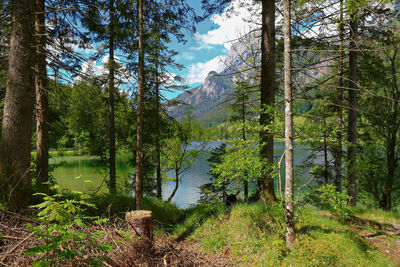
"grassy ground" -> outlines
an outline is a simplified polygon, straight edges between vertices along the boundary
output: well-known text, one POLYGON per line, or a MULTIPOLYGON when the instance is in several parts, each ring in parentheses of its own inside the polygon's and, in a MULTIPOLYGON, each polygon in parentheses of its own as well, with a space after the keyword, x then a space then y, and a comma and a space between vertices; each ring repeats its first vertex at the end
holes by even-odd
MULTIPOLYGON (((334 266, 398 266, 395 262, 378 250, 376 246, 361 235, 355 228, 352 221, 342 222, 333 217, 327 212, 322 212, 312 208, 298 208, 296 212, 297 240, 293 247, 290 251, 284 248, 284 233, 283 216, 279 207, 275 206, 269 206, 270 214, 275 221, 272 225, 264 205, 260 202, 248 205, 242 204, 235 205, 230 211, 221 206, 199 206, 186 212, 186 219, 175 227, 172 235, 179 240, 186 237, 201 244, 201 249, 206 252, 212 252, 231 257, 238 265, 249 266, 321 266, 325 265, 334 266)), ((384 220, 396 219, 389 213, 377 213, 359 210, 359 213, 364 215, 366 219, 374 219, 374 216, 383 216, 384 220)), ((371 225, 366 224, 360 227, 371 230, 371 225)))

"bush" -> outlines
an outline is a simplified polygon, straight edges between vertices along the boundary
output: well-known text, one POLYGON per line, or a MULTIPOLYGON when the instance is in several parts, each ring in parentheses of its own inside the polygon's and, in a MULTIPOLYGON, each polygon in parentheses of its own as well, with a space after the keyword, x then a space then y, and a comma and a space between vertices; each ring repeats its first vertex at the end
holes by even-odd
POLYGON ((113 248, 107 242, 100 242, 99 238, 103 235, 103 231, 97 231, 89 230, 90 225, 98 225, 106 222, 106 219, 101 219, 84 215, 86 208, 95 206, 87 202, 88 196, 81 194, 80 200, 67 199, 63 201, 63 194, 56 194, 52 196, 42 193, 35 194, 43 197, 43 202, 39 204, 31 206, 31 207, 40 209, 36 219, 42 223, 38 225, 27 225, 33 231, 33 235, 39 240, 43 240, 44 244, 39 245, 28 250, 27 254, 32 255, 38 255, 41 257, 33 262, 33 266, 43 266, 76 265, 77 262, 87 264, 90 266, 102 266, 102 261, 106 259, 105 253, 113 248))
POLYGON ((312 203, 316 207, 329 210, 336 215, 343 219, 348 219, 352 213, 352 210, 348 203, 351 197, 344 192, 338 192, 336 186, 328 184, 318 188, 313 192, 306 197, 307 200, 312 203))

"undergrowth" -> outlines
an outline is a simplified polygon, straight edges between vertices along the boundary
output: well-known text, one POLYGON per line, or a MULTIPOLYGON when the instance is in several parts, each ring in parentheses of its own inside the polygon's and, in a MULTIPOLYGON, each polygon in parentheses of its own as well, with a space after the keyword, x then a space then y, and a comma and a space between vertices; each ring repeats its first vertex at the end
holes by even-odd
POLYGON ((218 252, 230 255, 239 265, 274 266, 321 266, 325 265, 336 266, 397 266, 390 259, 383 255, 372 247, 357 234, 351 231, 345 221, 340 221, 333 217, 325 216, 313 208, 297 208, 296 213, 297 239, 291 250, 286 249, 284 243, 284 227, 279 224, 284 222, 281 208, 273 205, 269 206, 271 216, 276 221, 272 225, 263 203, 254 203, 252 204, 238 204, 232 207, 232 211, 212 206, 200 206, 190 210, 186 217, 186 220, 176 227, 174 233, 179 237, 185 235, 190 239, 200 241, 202 250, 210 252, 218 252))
MULTIPOLYGON (((135 201, 134 197, 122 194, 98 194, 96 195, 90 195, 88 202, 96 206, 94 208, 88 207, 86 213, 89 215, 110 218, 117 216, 123 219, 125 218, 125 213, 136 209, 135 201)), ((151 210, 153 215, 154 224, 157 231, 170 231, 173 227, 183 215, 183 211, 178 208, 174 205, 155 198, 142 197, 142 210, 151 210)), ((63 192, 67 199, 79 199, 79 194, 67 193, 63 192)))

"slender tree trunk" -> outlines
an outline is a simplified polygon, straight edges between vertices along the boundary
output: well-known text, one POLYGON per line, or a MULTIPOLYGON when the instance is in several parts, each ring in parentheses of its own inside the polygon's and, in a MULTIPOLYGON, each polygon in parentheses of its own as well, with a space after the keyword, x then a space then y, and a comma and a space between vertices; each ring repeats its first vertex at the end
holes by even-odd
POLYGON ((380 204, 381 208, 385 210, 390 211, 392 207, 392 197, 393 185, 395 176, 395 172, 397 168, 397 164, 395 152, 396 144, 396 136, 391 134, 392 135, 388 138, 390 139, 388 143, 386 154, 387 165, 388 173, 387 171, 386 183, 384 189, 383 196, 380 204))
MULTIPOLYGON (((161 153, 160 142, 161 136, 160 127, 157 127, 156 138, 156 164, 157 186, 157 197, 158 199, 162 199, 162 186, 161 165, 161 153)), ((156 56, 156 61, 155 65, 156 71, 155 79, 156 89, 156 99, 157 125, 160 125, 160 105, 159 86, 158 65, 158 56, 156 56)), ((157 51, 156 54, 158 55, 157 51)), ((157 50, 157 45, 156 48, 157 50)))
POLYGON ((143 0, 138 0, 139 18, 139 42, 138 46, 139 62, 138 85, 137 108, 137 139, 136 162, 136 190, 135 194, 136 200, 136 209, 140 211, 141 205, 142 191, 143 169, 143 149, 142 130, 143 104, 144 78, 144 61, 143 38, 143 0))
MULTIPOLYGON (((261 107, 264 108, 273 105, 274 101, 275 62, 275 0, 262 0, 262 32, 261 49, 262 53, 261 58, 261 107)), ((264 193, 267 199, 271 202, 275 202, 276 198, 274 190, 274 186, 272 174, 272 167, 265 171, 266 172, 265 176, 259 179, 257 185, 259 192, 259 194, 264 193)), ((264 144, 261 152, 262 157, 266 158, 267 162, 272 166, 274 162, 274 139, 272 131, 261 132, 261 140, 264 144)), ((273 124, 273 118, 270 114, 260 113, 260 126, 267 126, 273 124)))
POLYGON ((46 37, 45 14, 45 0, 35 0, 35 23, 36 51, 35 74, 36 100, 36 135, 37 139, 36 143, 37 153, 37 173, 36 184, 40 187, 49 187, 44 185, 44 184, 48 182, 49 151, 49 130, 48 121, 49 115, 48 94, 46 60, 46 37))
POLYGON ((399 124, 398 120, 399 112, 399 106, 400 94, 399 89, 397 85, 397 76, 396 59, 398 51, 399 50, 395 49, 394 54, 392 58, 390 58, 391 64, 392 89, 393 105, 393 114, 389 117, 390 124, 393 128, 390 129, 387 134, 386 156, 387 172, 386 184, 384 190, 382 199, 380 205, 384 209, 388 211, 392 209, 392 197, 393 185, 395 180, 395 176, 398 166, 398 162, 396 156, 396 151, 397 137, 399 130, 399 124))
POLYGON ((9 56, 8 76, 1 133, 0 154, 0 173, 7 175, 11 175, 14 179, 14 184, 17 185, 10 195, 10 203, 19 208, 26 206, 29 203, 30 195, 27 190, 31 186, 30 167, 33 112, 35 99, 34 72, 35 55, 34 46, 34 27, 35 21, 34 16, 35 4, 34 0, 11 0, 12 23, 9 56))
POLYGON ((350 70, 349 79, 349 99, 348 122, 348 141, 349 145, 347 159, 348 165, 347 176, 348 184, 347 189, 348 193, 352 198, 350 204, 354 206, 357 201, 357 190, 356 186, 357 178, 357 163, 356 159, 357 151, 357 105, 358 107, 357 94, 358 71, 357 60, 357 46, 356 42, 358 37, 358 27, 357 18, 356 14, 352 14, 350 24, 350 39, 349 66, 350 70))
POLYGON ((285 75, 284 73, 285 89, 285 166, 286 172, 285 195, 285 209, 286 235, 286 245, 289 249, 295 240, 294 208, 294 201, 293 197, 294 185, 293 158, 293 132, 292 125, 293 127, 292 108, 292 85, 291 62, 291 27, 290 0, 284 0, 284 67, 285 75))
POLYGON ((323 134, 324 152, 324 172, 325 184, 328 184, 329 182, 329 174, 328 167, 329 169, 328 154, 327 141, 327 137, 326 126, 327 128, 326 119, 326 110, 324 106, 323 123, 324 127, 323 134))
MULTIPOLYGON (((245 99, 243 95, 242 100, 242 137, 245 142, 246 138, 245 127, 246 118, 245 113, 245 99)), ((248 200, 248 175, 247 170, 245 174, 245 179, 243 183, 244 187, 244 199, 246 203, 248 200)))
MULTIPOLYGON (((156 165, 157 197, 158 199, 162 199, 162 186, 161 165, 161 149, 160 144, 161 134, 160 127, 157 127, 156 134, 156 165)), ((160 117, 161 116, 160 112, 160 104, 159 81, 159 75, 158 71, 159 67, 159 59, 158 46, 159 36, 157 36, 155 46, 155 80, 156 102, 156 115, 157 125, 160 125, 161 120, 160 117)), ((158 28, 158 24, 157 11, 156 16, 155 23, 154 27, 156 28, 156 34, 159 34, 158 28)), ((157 0, 155 0, 155 9, 157 10, 158 5, 157 4, 157 0)))
POLYGON ((109 21, 109 60, 108 64, 109 72, 109 109, 109 177, 110 181, 109 188, 110 193, 116 193, 116 165, 115 160, 116 156, 115 141, 115 106, 114 102, 115 90, 115 71, 114 48, 114 23, 115 13, 114 0, 110 0, 109 21))
POLYGON ((339 36, 340 40, 339 45, 339 60, 338 73, 337 104, 337 137, 336 135, 337 142, 334 154, 335 181, 335 186, 340 193, 342 190, 342 164, 343 152, 342 148, 343 144, 343 133, 342 135, 343 127, 343 111, 342 107, 343 103, 343 87, 344 57, 344 53, 343 48, 344 44, 343 9, 343 0, 340 0, 339 36))
POLYGON ((175 195, 179 186, 179 170, 175 170, 175 187, 167 201, 167 203, 169 203, 175 195))

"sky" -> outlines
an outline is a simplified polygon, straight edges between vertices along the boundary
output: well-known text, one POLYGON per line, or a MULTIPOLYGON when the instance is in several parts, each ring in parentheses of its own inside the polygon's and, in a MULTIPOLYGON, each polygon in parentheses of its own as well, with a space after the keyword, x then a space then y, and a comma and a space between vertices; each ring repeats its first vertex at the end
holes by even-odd
MULTIPOLYGON (((171 46, 180 53, 175 58, 177 62, 185 66, 185 70, 175 73, 185 78, 185 83, 191 87, 201 84, 207 76, 210 71, 222 71, 224 66, 223 62, 233 41, 239 37, 241 33, 248 31, 251 25, 242 20, 250 16, 248 11, 244 8, 240 8, 238 4, 241 0, 235 0, 231 2, 235 7, 235 13, 229 17, 225 11, 221 14, 216 14, 196 26, 196 33, 192 34, 186 34, 187 44, 172 43, 171 46)), ((199 0, 189 0, 189 4, 198 12, 202 12, 199 0)))
MULTIPOLYGON (((232 0, 231 4, 234 8, 233 14, 226 10, 220 14, 215 14, 201 23, 197 24, 195 33, 184 32, 187 42, 185 43, 179 43, 173 39, 169 47, 178 52, 175 58, 176 62, 183 65, 185 69, 181 70, 171 68, 167 70, 174 76, 181 76, 184 80, 183 84, 191 88, 198 86, 204 81, 210 71, 214 71, 218 72, 222 71, 224 66, 223 62, 228 52, 233 40, 237 39, 243 32, 248 32, 252 25, 248 22, 243 21, 246 17, 248 20, 251 16, 246 8, 240 7, 241 0, 232 0)), ((90 69, 97 74, 105 73, 107 71, 103 66, 107 61, 108 55, 95 62, 86 61, 82 66, 83 71, 90 69)), ((193 7, 198 14, 203 14, 200 0, 188 0, 189 5, 193 7)), ((169 100, 181 92, 172 93, 167 91, 164 96, 169 100)))

